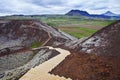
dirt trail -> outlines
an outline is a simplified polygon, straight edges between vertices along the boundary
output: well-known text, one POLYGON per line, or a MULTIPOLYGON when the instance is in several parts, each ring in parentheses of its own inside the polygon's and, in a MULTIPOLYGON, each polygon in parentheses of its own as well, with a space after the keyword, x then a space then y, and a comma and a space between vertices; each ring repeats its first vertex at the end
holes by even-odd
POLYGON ((48 43, 51 38, 52 38, 49 32, 48 34, 49 38, 41 45, 43 46, 48 43))
POLYGON ((57 56, 43 63, 38 66, 37 66, 34 68, 33 68, 29 71, 22 77, 21 76, 20 80, 72 80, 70 78, 66 79, 65 77, 60 77, 56 75, 49 74, 48 72, 49 72, 54 68, 65 59, 65 57, 69 55, 71 53, 68 51, 63 49, 57 48, 48 47, 50 48, 48 49, 54 49, 60 52, 60 53, 62 53, 57 56))
MULTIPOLYGON (((45 46, 50 40, 52 37, 50 33, 48 31, 47 33, 49 38, 40 46, 45 46)), ((33 27, 35 26, 33 26, 34 24, 33 22, 31 25, 27 25, 33 27)), ((40 30, 42 29, 36 28, 40 30)), ((41 26, 42 26, 42 25, 41 24, 41 26)))

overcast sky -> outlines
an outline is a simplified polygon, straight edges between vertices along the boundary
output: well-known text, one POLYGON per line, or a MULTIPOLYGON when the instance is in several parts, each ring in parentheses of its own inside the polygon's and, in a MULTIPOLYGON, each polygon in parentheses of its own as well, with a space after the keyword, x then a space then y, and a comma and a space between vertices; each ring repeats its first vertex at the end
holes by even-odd
POLYGON ((92 14, 99 14, 103 13, 107 11, 111 11, 115 13, 120 14, 120 0, 0 0, 0 15, 5 15, 22 14, 28 15, 37 14, 64 14, 72 9, 74 9, 85 10, 92 14))

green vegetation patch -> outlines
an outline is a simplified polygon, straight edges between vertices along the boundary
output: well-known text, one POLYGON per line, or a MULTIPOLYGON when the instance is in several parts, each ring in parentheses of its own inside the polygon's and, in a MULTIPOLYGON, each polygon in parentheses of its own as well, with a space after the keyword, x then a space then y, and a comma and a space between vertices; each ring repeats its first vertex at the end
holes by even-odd
POLYGON ((75 29, 79 31, 76 32, 71 30, 72 31, 68 30, 70 31, 66 30, 62 30, 65 32, 75 37, 80 38, 88 37, 95 33, 96 32, 98 31, 96 30, 91 29, 87 28, 78 27, 74 28, 75 31, 75 29))
POLYGON ((31 44, 31 48, 36 48, 41 46, 43 44, 41 42, 35 41, 31 44))
POLYGON ((75 28, 75 29, 84 31, 88 33, 93 33, 97 31, 97 30, 92 29, 88 28, 79 27, 75 28))

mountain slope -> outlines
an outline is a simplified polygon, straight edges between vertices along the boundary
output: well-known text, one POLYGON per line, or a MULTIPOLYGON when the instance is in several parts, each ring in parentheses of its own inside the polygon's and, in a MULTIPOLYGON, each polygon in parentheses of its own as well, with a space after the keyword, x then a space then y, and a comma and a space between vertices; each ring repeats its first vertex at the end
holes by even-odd
POLYGON ((57 29, 47 25, 39 21, 35 20, 0 20, 0 49, 8 47, 18 46, 22 46, 29 47, 33 44, 31 43, 39 42, 43 45, 47 45, 56 46, 62 44, 67 41, 77 39, 67 34, 62 32, 59 30, 57 30, 57 29))
POLYGON ((82 48, 83 46, 82 50, 88 53, 93 53, 101 55, 110 55, 115 56, 119 55, 120 57, 120 51, 119 53, 120 47, 119 43, 120 45, 120 21, 118 21, 116 22, 111 24, 104 28, 100 30, 92 36, 82 43, 82 48))
POLYGON ((120 21, 118 21, 100 30, 93 35, 89 38, 82 42, 83 43, 77 44, 80 45, 71 50, 71 55, 67 56, 63 62, 61 63, 50 72, 52 74, 66 77, 67 78, 71 78, 73 80, 120 80, 120 61, 120 27, 120 21))
POLYGON ((30 69, 42 63, 59 54, 59 52, 53 49, 49 49, 46 47, 44 46, 52 46, 57 47, 57 46, 65 44, 67 42, 74 40, 76 40, 77 39, 73 37, 53 27, 47 25, 39 21, 35 20, 0 20, 0 65, 1 63, 0 70, 0 80, 18 80, 18 78, 24 74, 30 69))

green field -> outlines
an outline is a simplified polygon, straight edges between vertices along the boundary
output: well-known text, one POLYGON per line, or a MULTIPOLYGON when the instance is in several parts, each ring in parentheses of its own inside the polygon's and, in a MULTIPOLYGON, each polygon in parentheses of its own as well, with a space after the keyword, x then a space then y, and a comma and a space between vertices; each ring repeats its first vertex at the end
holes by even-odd
POLYGON ((104 20, 100 19, 102 20, 94 19, 88 19, 84 17, 79 17, 73 16, 69 17, 71 16, 59 16, 55 17, 36 17, 39 19, 45 23, 46 23, 51 26, 55 27, 69 34, 78 38, 88 37, 90 36, 100 29, 112 23, 113 22, 115 21, 111 20, 104 20))
POLYGON ((96 31, 112 23, 113 21, 114 23, 114 20, 110 20, 96 19, 92 19, 84 17, 72 16, 55 15, 47 15, 39 16, 35 15, 37 16, 25 16, 27 17, 21 16, 15 16, 13 17, 9 16, 5 18, 12 19, 35 19, 40 20, 45 23, 46 23, 50 26, 56 27, 57 28, 69 34, 78 38, 88 37, 95 33, 96 31))

